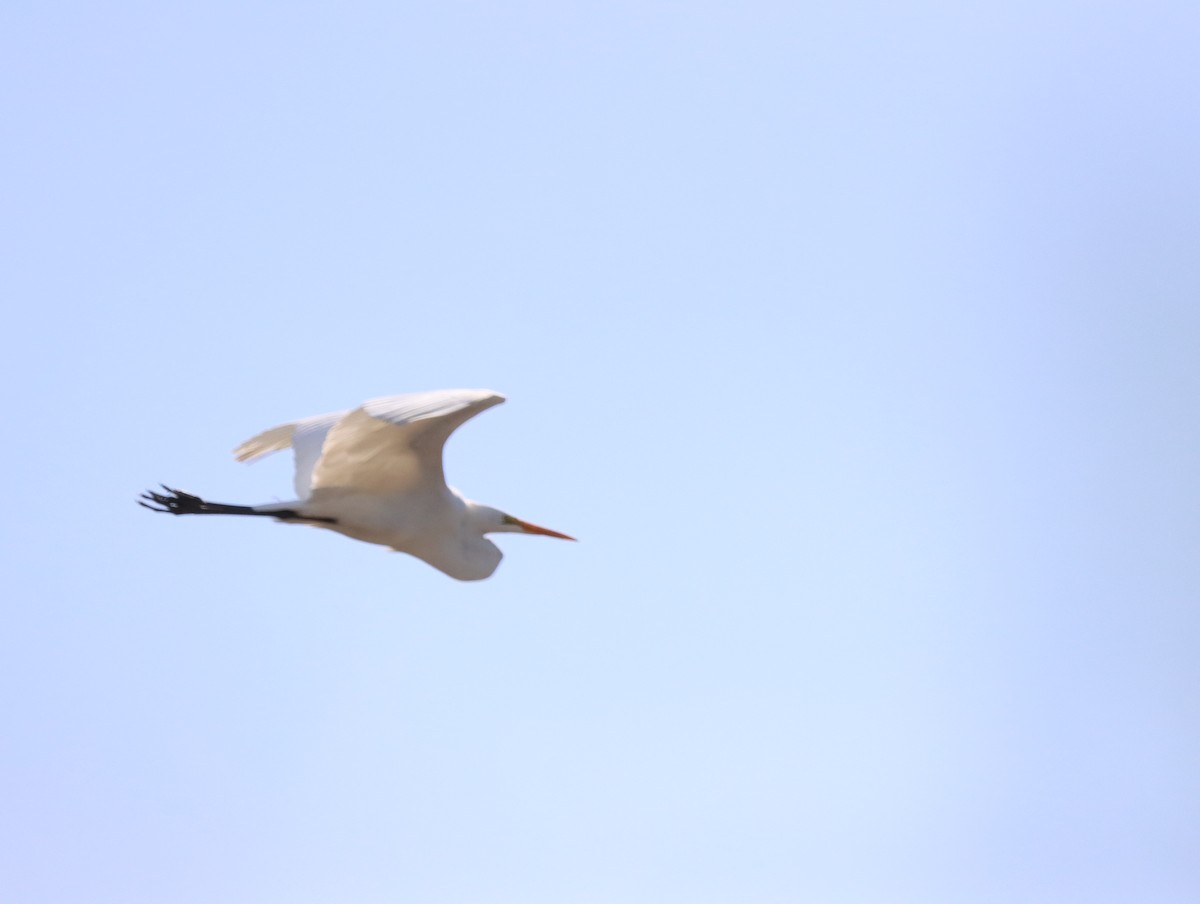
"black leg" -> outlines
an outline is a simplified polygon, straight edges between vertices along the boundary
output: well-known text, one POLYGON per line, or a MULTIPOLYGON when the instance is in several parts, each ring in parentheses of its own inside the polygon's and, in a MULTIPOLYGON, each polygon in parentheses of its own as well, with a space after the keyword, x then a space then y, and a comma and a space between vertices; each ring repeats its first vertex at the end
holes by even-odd
POLYGON ((208 502, 194 495, 162 485, 163 493, 151 492, 143 493, 137 504, 153 511, 176 515, 193 514, 219 514, 260 516, 271 517, 283 520, 298 520, 328 523, 336 523, 336 518, 306 517, 293 510, 259 511, 250 506, 234 505, 208 502))

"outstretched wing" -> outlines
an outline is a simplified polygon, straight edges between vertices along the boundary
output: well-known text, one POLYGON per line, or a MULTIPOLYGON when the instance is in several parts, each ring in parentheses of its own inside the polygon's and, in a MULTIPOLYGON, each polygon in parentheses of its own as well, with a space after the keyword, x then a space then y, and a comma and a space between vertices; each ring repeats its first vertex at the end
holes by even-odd
POLYGON ((504 401, 504 396, 489 390, 445 390, 387 397, 371 400, 340 418, 327 431, 320 456, 312 472, 311 489, 339 487, 381 494, 405 493, 432 486, 445 486, 442 456, 444 444, 453 431, 472 416, 504 401))
POLYGON ((307 418, 272 428, 259 434, 243 443, 233 451, 237 460, 249 462, 292 446, 295 453, 295 467, 294 484, 297 498, 303 500, 310 496, 313 471, 321 455, 327 434, 333 426, 351 412, 342 411, 307 418))

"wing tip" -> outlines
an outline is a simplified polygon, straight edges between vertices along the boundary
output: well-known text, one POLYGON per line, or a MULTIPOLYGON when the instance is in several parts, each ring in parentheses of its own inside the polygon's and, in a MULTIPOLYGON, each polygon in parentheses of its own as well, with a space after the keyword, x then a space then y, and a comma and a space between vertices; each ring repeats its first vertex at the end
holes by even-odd
POLYGON ((252 461, 260 457, 288 448, 292 444, 294 424, 286 424, 265 431, 247 440, 231 451, 238 462, 252 461))

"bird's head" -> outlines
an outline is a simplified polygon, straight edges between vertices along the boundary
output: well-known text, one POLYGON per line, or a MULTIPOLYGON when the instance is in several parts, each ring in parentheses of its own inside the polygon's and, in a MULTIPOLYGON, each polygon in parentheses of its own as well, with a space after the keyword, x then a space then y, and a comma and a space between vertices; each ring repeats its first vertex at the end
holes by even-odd
POLYGON ((475 503, 468 502, 469 517, 480 533, 521 533, 548 536, 573 541, 574 537, 524 521, 499 510, 475 503))

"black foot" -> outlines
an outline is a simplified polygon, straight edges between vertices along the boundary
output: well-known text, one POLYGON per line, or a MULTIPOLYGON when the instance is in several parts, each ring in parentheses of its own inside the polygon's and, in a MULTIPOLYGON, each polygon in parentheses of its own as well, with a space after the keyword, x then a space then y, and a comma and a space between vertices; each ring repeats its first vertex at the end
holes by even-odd
POLYGON ((253 507, 209 502, 191 494, 160 484, 165 492, 161 493, 150 491, 144 494, 138 499, 138 504, 153 511, 175 515, 196 514, 219 514, 270 517, 286 521, 337 523, 336 519, 325 517, 306 517, 298 512, 288 509, 283 510, 259 511, 253 507))
POLYGON ((160 485, 166 493, 149 492, 142 494, 137 504, 154 511, 177 515, 188 514, 219 513, 213 509, 228 509, 228 506, 214 506, 198 497, 179 490, 160 485))

